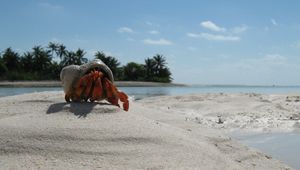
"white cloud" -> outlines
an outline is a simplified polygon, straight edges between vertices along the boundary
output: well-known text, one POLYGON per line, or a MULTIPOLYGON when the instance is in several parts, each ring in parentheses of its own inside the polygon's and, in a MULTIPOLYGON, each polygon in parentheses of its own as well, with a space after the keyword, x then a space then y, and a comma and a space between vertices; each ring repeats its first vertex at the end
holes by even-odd
POLYGON ((196 51, 198 49, 195 47, 190 46, 186 48, 191 51, 196 51))
POLYGON ((151 34, 159 34, 160 32, 156 30, 152 30, 148 32, 151 34))
POLYGON ((270 29, 267 25, 264 29, 265 31, 269 31, 270 29))
POLYGON ((38 5, 43 8, 50 10, 61 10, 64 8, 62 6, 58 5, 51 4, 47 2, 40 2, 38 5))
POLYGON ((248 28, 248 26, 244 25, 240 26, 238 26, 233 28, 232 31, 233 33, 237 34, 245 32, 248 28))
POLYGON ((202 38, 212 41, 239 41, 240 39, 240 37, 236 36, 226 35, 214 34, 204 33, 196 34, 192 33, 188 33, 187 36, 194 38, 202 38))
POLYGON ((219 32, 225 32, 226 30, 226 28, 220 27, 216 25, 216 24, 211 21, 202 21, 200 25, 204 28, 214 31, 219 32))
POLYGON ((136 40, 130 37, 129 38, 128 36, 127 41, 134 41, 136 40))
POLYGON ((279 54, 267 54, 260 58, 258 58, 246 59, 238 61, 233 64, 236 68, 252 70, 260 70, 269 69, 273 67, 280 67, 288 65, 288 63, 287 58, 279 54))
POLYGON ((142 41, 146 44, 155 45, 171 45, 174 43, 170 41, 162 38, 157 40, 149 39, 145 39, 142 41))
POLYGON ((221 27, 217 25, 211 21, 202 21, 200 25, 204 28, 208 29, 212 31, 219 32, 230 32, 234 34, 238 34, 244 32, 248 29, 248 26, 246 25, 237 26, 230 29, 224 28, 226 27, 221 27))
POLYGON ((250 84, 273 85, 271 84, 280 85, 295 85, 299 84, 298 74, 300 70, 299 66, 300 64, 300 60, 296 60, 291 56, 286 56, 281 54, 275 53, 268 53, 264 54, 256 54, 260 56, 248 56, 248 55, 238 58, 231 58, 218 63, 214 63, 206 68, 205 73, 209 73, 209 77, 218 77, 215 79, 205 78, 207 83, 210 79, 221 83, 226 82, 233 84, 250 84))
POLYGON ((236 36, 232 36, 213 34, 205 33, 201 33, 201 36, 204 38, 208 40, 219 41, 239 41, 240 39, 240 37, 236 36))
POLYGON ((300 41, 296 42, 293 44, 292 43, 292 47, 299 48, 300 48, 300 41))
POLYGON ((150 26, 154 25, 153 24, 152 22, 148 21, 145 22, 145 23, 150 26))
POLYGON ((201 37, 201 34, 189 33, 187 33, 187 35, 188 37, 197 38, 201 37))
POLYGON ((118 29, 118 32, 121 33, 133 33, 134 32, 131 28, 127 27, 122 27, 118 29))
POLYGON ((266 63, 272 65, 281 65, 285 64, 287 59, 285 59, 287 58, 283 56, 278 54, 267 54, 262 60, 266 63))
POLYGON ((271 23, 275 26, 279 25, 278 24, 275 19, 271 18, 271 23))
POLYGON ((196 38, 203 38, 212 41, 239 41, 241 38, 235 34, 239 34, 244 32, 247 31, 248 27, 247 25, 243 25, 234 27, 230 29, 224 28, 226 27, 221 27, 211 21, 202 21, 200 25, 204 28, 208 29, 212 31, 219 32, 219 34, 203 33, 198 33, 200 34, 194 33, 187 33, 188 38, 189 37, 196 38))
POLYGON ((160 27, 160 25, 149 21, 146 21, 145 24, 151 26, 156 27, 160 27))

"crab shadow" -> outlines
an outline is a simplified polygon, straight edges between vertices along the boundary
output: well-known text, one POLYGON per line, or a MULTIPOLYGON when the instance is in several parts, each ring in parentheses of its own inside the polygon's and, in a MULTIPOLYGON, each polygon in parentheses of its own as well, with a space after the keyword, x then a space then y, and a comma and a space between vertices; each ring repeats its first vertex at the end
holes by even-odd
MULTIPOLYGON (((47 109, 46 114, 51 114, 61 112, 73 113, 76 116, 81 117, 85 117, 93 111, 95 106, 98 105, 112 105, 107 103, 91 102, 73 102, 69 103, 65 102, 60 102, 62 103, 55 103, 49 106, 48 111, 47 109)), ((100 110, 96 108, 97 112, 104 113, 113 113, 115 109, 111 108, 101 108, 100 110)))

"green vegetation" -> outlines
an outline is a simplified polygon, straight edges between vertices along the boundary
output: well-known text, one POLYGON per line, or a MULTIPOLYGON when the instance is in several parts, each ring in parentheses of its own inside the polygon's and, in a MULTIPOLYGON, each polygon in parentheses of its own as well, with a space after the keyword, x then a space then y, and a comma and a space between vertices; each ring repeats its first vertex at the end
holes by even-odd
MULTIPOLYGON (((86 53, 83 49, 78 49, 74 51, 67 50, 63 44, 54 43, 50 42, 47 47, 37 46, 33 47, 31 51, 20 54, 14 51, 10 48, 5 49, 0 55, 0 80, 12 80, 10 81, 19 80, 59 80, 59 73, 62 68, 68 65, 74 64, 79 65, 88 62, 88 59, 84 57, 86 53)), ((130 62, 125 65, 121 66, 121 64, 115 57, 107 55, 99 50, 94 57, 100 59, 111 68, 112 71, 116 80, 133 81, 144 81, 165 82, 167 83, 172 81, 171 73, 167 65, 166 59, 162 55, 158 54, 150 58, 145 59, 145 64, 130 62)))

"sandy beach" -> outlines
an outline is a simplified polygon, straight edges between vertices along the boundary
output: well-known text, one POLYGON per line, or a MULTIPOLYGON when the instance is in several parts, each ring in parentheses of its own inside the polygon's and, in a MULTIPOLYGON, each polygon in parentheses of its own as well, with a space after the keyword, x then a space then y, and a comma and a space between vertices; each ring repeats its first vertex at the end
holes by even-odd
POLYGON ((162 96, 157 98, 153 97, 144 99, 138 103, 144 104, 149 107, 154 107, 163 112, 168 112, 170 109, 173 115, 175 113, 184 116, 185 120, 190 122, 194 122, 202 126, 217 129, 222 129, 227 132, 237 130, 247 132, 288 132, 300 130, 300 95, 286 94, 268 94, 246 93, 208 93, 206 94, 185 95, 179 96, 162 96))
POLYGON ((114 106, 103 103, 65 103, 63 92, 41 92, 0 98, 0 169, 290 169, 287 165, 257 150, 249 148, 227 136, 227 132, 239 129, 247 131, 283 131, 299 129, 299 114, 300 104, 298 96, 278 95, 242 94, 202 94, 175 96, 153 97, 130 102, 130 111, 126 112, 114 106))
POLYGON ((132 1, 110 0, 77 1, 59 0, 1 1, 0 10, 1 25, 0 58, 0 170, 172 170, 300 170, 300 35, 300 1, 262 1, 258 0, 240 1, 225 1, 193 0, 189 1, 159 0, 140 0, 132 1))

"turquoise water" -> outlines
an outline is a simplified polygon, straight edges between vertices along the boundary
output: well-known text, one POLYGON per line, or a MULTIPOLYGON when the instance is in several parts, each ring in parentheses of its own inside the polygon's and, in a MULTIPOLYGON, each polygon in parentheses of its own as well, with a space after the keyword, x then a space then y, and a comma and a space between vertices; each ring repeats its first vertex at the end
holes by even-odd
MULTIPOLYGON (((229 92, 227 93, 234 92, 245 92, 264 93, 268 94, 275 93, 292 93, 290 92, 300 93, 300 86, 198 86, 194 86, 174 87, 120 87, 120 89, 125 92, 129 95, 135 97, 135 99, 140 99, 146 97, 152 96, 167 95, 178 95, 196 93, 210 93, 229 92)), ((0 97, 20 94, 27 93, 47 91, 62 91, 62 87, 31 87, 33 88, 25 87, 27 88, 21 87, 0 87, 0 97)))
POLYGON ((39 92, 48 91, 61 91, 62 89, 63 88, 53 87, 25 87, 27 88, 22 87, 18 88, 20 87, 0 87, 0 97, 10 96, 15 95, 27 93, 39 92))
POLYGON ((300 86, 274 86, 276 87, 270 86, 198 86, 194 85, 196 86, 174 87, 120 87, 120 89, 127 93, 127 94, 135 97, 135 99, 138 99, 151 96, 168 95, 179 95, 197 93, 221 93, 219 92, 228 93, 237 93, 241 92, 250 93, 261 93, 265 94, 280 93, 300 93, 300 86))

